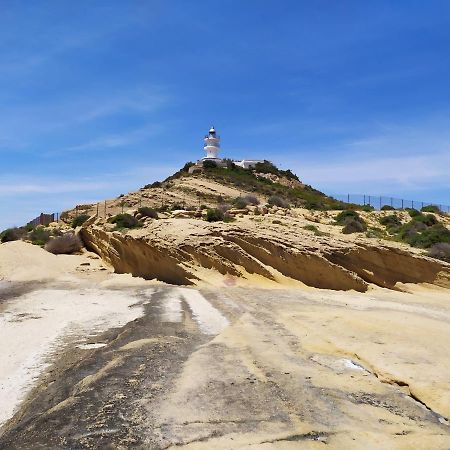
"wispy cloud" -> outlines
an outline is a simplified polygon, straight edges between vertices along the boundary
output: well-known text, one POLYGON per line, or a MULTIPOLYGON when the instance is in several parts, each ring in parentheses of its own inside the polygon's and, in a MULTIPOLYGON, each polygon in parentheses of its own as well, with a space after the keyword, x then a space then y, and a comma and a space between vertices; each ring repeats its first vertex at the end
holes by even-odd
POLYGON ((145 126, 126 132, 101 136, 73 146, 52 150, 45 152, 45 156, 49 157, 65 153, 80 152, 92 150, 100 151, 129 146, 143 141, 148 138, 159 134, 164 131, 165 128, 163 124, 147 124, 145 126))
POLYGON ((398 191, 412 193, 432 189, 444 191, 450 189, 450 128, 447 121, 424 121, 419 124, 377 126, 377 130, 367 134, 345 139, 333 145, 303 147, 286 151, 289 155, 296 154, 301 155, 293 161, 281 153, 279 157, 285 167, 292 167, 305 182, 314 185, 318 185, 331 191, 388 193, 393 195, 398 191))

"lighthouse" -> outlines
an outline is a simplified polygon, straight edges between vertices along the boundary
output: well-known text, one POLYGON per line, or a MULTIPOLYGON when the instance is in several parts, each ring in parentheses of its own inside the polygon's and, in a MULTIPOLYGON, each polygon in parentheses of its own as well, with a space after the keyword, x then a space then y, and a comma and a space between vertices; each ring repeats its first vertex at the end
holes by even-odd
POLYGON ((218 154, 220 147, 220 137, 216 133, 215 127, 211 127, 209 131, 208 135, 205 136, 204 141, 204 149, 206 152, 206 157, 203 159, 218 159, 218 154))

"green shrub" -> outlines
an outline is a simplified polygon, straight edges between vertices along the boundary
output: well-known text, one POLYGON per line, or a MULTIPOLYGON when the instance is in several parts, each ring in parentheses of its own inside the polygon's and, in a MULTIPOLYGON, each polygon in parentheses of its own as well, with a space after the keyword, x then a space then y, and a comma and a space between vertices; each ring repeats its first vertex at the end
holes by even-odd
POLYGON ((74 218, 71 223, 71 227, 74 228, 80 226, 90 218, 90 216, 86 214, 82 214, 74 218))
POLYGON ((370 205, 366 204, 361 207, 361 210, 365 212, 370 212, 374 210, 374 207, 370 205))
POLYGON ((225 214, 220 209, 214 208, 209 208, 207 211, 206 221, 211 222, 223 221, 224 219, 225 214))
POLYGON ((129 214, 123 213, 125 214, 119 214, 110 218, 110 219, 107 221, 116 225, 116 230, 118 230, 126 228, 131 229, 140 227, 140 224, 138 220, 134 217, 129 214))
POLYGON ((238 209, 245 209, 248 204, 247 200, 245 198, 241 197, 236 197, 232 202, 234 207, 238 209))
POLYGON ((421 215, 420 211, 416 210, 418 209, 410 208, 406 208, 406 211, 409 213, 410 217, 414 218, 415 217, 421 215))
POLYGON ((413 217, 413 220, 417 222, 421 222, 425 224, 425 225, 429 227, 430 226, 435 225, 439 222, 438 221, 434 215, 428 214, 422 215, 424 214, 420 214, 413 217))
POLYGON ((140 207, 137 211, 137 213, 141 214, 143 217, 147 217, 155 219, 158 219, 158 215, 155 209, 148 207, 140 207))
POLYGON ((211 160, 206 159, 206 160, 203 161, 203 168, 206 170, 210 169, 214 169, 218 167, 216 162, 211 160))
POLYGON ((362 221, 354 219, 349 219, 342 230, 343 235, 344 234, 349 234, 353 233, 366 231, 367 227, 364 221, 362 221))
POLYGON ((401 221, 397 215, 393 214, 394 215, 390 215, 383 217, 382 216, 379 220, 380 224, 386 226, 386 227, 391 234, 397 233, 402 225, 401 221))
POLYGON ((382 211, 390 211, 395 210, 395 208, 389 205, 383 205, 381 208, 382 211))
POLYGON ((35 228, 29 233, 29 238, 32 243, 32 244, 36 245, 43 246, 49 241, 51 234, 50 230, 46 229, 41 226, 39 226, 35 228))
POLYGON ((382 229, 378 228, 369 228, 366 233, 366 237, 371 238, 376 238, 381 239, 386 238, 386 234, 385 233, 382 229))
POLYGON ((367 226, 364 220, 360 216, 357 211, 353 210, 344 210, 337 215, 336 219, 336 223, 344 226, 342 233, 347 234, 358 232, 362 232, 366 230, 367 226))
POLYGON ((315 235, 318 236, 329 236, 329 233, 323 232, 320 230, 314 225, 305 225, 307 226, 303 226, 303 229, 314 232, 315 235))
POLYGON ((435 205, 428 205, 421 208, 421 212, 437 213, 437 214, 441 212, 439 207, 435 205))
POLYGON ((289 203, 284 199, 278 196, 274 195, 273 195, 268 198, 268 204, 272 206, 275 206, 283 208, 287 208, 289 207, 289 203))
POLYGON ((21 228, 16 228, 18 227, 14 228, 7 229, 0 233, 0 242, 4 243, 6 242, 10 242, 14 241, 19 240, 23 237, 25 233, 23 229, 21 228))
POLYGON ((357 211, 353 210, 348 210, 348 209, 339 213, 336 217, 336 222, 341 225, 346 225, 351 219, 359 221, 362 220, 357 211))
POLYGON ((415 247, 428 248, 435 244, 444 242, 445 243, 450 243, 450 231, 443 224, 437 224, 427 228, 419 233, 415 233, 411 235, 407 238, 407 242, 411 245, 415 247))

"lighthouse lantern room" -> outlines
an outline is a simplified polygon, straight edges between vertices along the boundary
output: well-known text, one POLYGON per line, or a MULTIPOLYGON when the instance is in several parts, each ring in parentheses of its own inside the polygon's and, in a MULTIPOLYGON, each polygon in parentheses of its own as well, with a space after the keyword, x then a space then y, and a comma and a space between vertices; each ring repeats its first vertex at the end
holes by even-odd
POLYGON ((206 152, 206 157, 203 159, 218 159, 218 154, 220 147, 220 137, 216 133, 215 127, 211 127, 209 131, 208 135, 205 136, 204 141, 204 149, 206 152))

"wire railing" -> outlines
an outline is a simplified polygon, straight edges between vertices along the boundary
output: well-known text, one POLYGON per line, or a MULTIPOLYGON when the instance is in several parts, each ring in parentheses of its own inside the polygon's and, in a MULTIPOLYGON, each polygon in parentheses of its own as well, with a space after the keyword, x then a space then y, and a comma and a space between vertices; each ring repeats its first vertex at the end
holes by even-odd
POLYGON ((444 213, 450 213, 450 205, 440 204, 441 203, 405 199, 386 196, 363 194, 331 194, 332 197, 343 202, 365 206, 363 205, 369 205, 376 209, 380 210, 385 206, 391 207, 397 209, 402 209, 411 208, 419 210, 427 206, 432 206, 437 208, 444 213))

